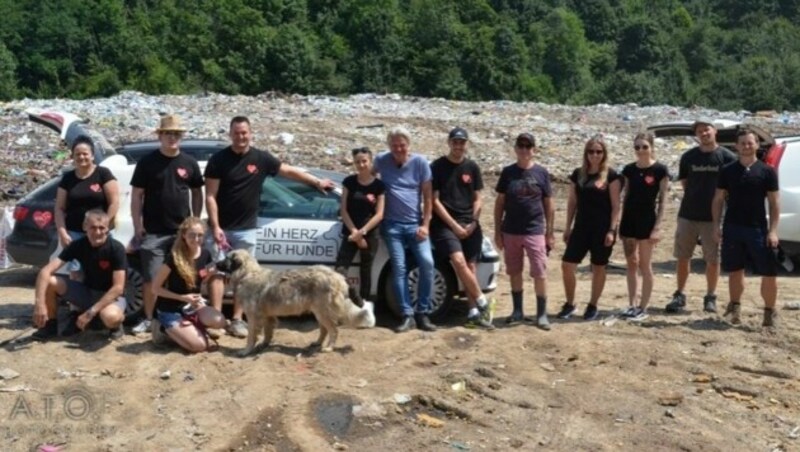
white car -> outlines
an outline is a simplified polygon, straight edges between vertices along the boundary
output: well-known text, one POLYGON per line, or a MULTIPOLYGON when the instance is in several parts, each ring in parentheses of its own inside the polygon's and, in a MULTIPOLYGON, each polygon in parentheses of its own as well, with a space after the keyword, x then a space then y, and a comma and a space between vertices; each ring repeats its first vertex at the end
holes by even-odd
MULTIPOLYGON (((339 218, 342 173, 308 169, 314 175, 332 180, 338 184, 336 189, 326 194, 306 185, 281 177, 267 178, 262 186, 255 257, 262 265, 274 269, 287 269, 317 264, 334 265, 341 239, 340 234, 342 224, 339 218)), ((54 178, 24 197, 15 207, 15 231, 7 238, 8 251, 16 262, 41 266, 60 251, 52 217, 58 178, 54 178)), ((144 141, 113 149, 108 145, 100 146, 97 159, 116 176, 120 189, 120 207, 112 237, 126 245, 134 233, 130 213, 130 180, 137 160, 158 147, 158 141, 144 141)), ((437 260, 433 292, 433 317, 440 318, 446 314, 456 296, 462 289, 449 262, 437 260)), ((373 265, 371 294, 374 300, 385 302, 394 313, 400 315, 400 310, 391 291, 390 278, 391 268, 385 245, 381 242, 373 265)), ((57 130, 68 144, 78 136, 98 137, 76 117, 58 112, 30 112, 31 119, 57 130)), ((490 240, 484 238, 478 269, 478 280, 483 291, 488 292, 496 289, 499 257, 490 240)), ((129 255, 128 283, 126 292, 129 302, 128 317, 138 316, 141 310, 141 281, 137 255, 129 255)), ((208 157, 228 144, 215 140, 182 140, 182 151, 195 155, 202 170, 208 157)), ((356 263, 348 272, 349 283, 357 285, 359 281, 358 267, 356 263)), ((417 270, 413 268, 409 275, 412 291, 416 292, 417 270)))
MULTIPOLYGON (((759 148, 758 157, 771 166, 777 169, 780 188, 780 219, 778 227, 778 235, 780 242, 780 247, 786 255, 796 262, 800 260, 800 135, 784 136, 774 136, 763 128, 753 125, 731 120, 719 120, 714 122, 717 129, 717 140, 719 144, 735 152, 736 136, 739 130, 746 128, 755 132, 759 139, 759 148)), ((647 128, 658 137, 687 136, 693 136, 693 122, 686 121, 652 126, 647 128)))

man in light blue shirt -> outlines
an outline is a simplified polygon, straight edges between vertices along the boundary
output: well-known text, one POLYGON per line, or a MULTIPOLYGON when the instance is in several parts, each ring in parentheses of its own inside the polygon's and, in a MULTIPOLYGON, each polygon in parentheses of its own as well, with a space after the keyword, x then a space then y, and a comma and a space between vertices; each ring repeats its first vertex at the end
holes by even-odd
POLYGON ((432 177, 429 164, 425 158, 410 152, 410 133, 402 127, 391 129, 387 136, 389 151, 379 154, 375 159, 374 165, 386 187, 386 201, 384 217, 381 227, 381 232, 388 249, 393 272, 392 287, 402 309, 403 322, 395 331, 404 332, 416 327, 426 331, 435 331, 436 327, 431 322, 428 316, 431 310, 431 299, 434 265, 429 234, 429 227, 432 216, 432 177), (406 256, 407 249, 412 253, 419 267, 418 298, 416 305, 412 305, 408 282, 406 256))

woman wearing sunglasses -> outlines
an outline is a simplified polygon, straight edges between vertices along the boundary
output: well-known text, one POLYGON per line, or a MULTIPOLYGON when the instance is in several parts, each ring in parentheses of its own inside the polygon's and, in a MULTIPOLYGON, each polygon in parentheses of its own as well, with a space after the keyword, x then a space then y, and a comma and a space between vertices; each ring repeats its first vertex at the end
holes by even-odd
POLYGON ((570 177, 570 184, 564 240, 567 245, 562 260, 562 275, 565 292, 566 301, 558 315, 560 319, 568 319, 576 312, 575 295, 577 265, 583 260, 587 253, 591 255, 592 282, 590 299, 583 316, 585 320, 595 320, 598 315, 597 304, 604 288, 606 277, 606 268, 616 237, 619 218, 621 182, 618 175, 608 164, 608 153, 606 145, 600 136, 587 140, 584 149, 582 166, 574 170, 570 177))
MULTIPOLYGON (((204 223, 196 217, 189 217, 181 223, 170 253, 153 279, 153 293, 156 298, 156 315, 152 323, 153 342, 159 344, 165 341, 164 334, 184 349, 192 353, 205 351, 209 349, 208 328, 220 329, 226 326, 225 318, 218 310, 206 304, 200 292, 203 281, 210 285, 223 285, 223 279, 212 275, 213 260, 209 251, 203 246, 206 230, 204 223)), ((223 292, 224 288, 218 288, 219 292, 223 292)))
POLYGON ((640 133, 634 137, 633 143, 636 161, 625 166, 622 173, 625 180, 623 192, 624 197, 622 219, 620 225, 620 236, 622 240, 627 263, 627 280, 629 307, 622 313, 622 317, 635 321, 645 320, 648 316, 646 312, 652 292, 654 279, 651 262, 653 249, 660 238, 660 225, 663 217, 665 200, 669 185, 668 167, 656 161, 654 153, 654 136, 649 133, 640 133), (639 280, 641 274, 641 294, 638 293, 639 280))

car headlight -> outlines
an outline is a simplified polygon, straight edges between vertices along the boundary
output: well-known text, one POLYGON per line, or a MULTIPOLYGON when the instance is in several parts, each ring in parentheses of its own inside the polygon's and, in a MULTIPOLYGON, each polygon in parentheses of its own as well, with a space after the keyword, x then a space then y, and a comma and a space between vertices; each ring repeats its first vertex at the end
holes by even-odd
POLYGON ((494 257, 498 257, 498 254, 491 240, 484 236, 483 238, 481 252, 483 256, 492 258, 494 257))

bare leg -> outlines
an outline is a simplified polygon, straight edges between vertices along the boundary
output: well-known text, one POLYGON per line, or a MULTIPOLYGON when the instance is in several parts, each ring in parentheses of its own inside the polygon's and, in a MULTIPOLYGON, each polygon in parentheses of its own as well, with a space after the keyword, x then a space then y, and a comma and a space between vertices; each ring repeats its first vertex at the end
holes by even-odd
POLYGON ((626 270, 629 305, 632 306, 636 306, 636 302, 638 291, 639 256, 637 251, 637 239, 625 238, 623 241, 624 250, 627 268, 626 270))
POLYGON ((592 264, 592 278, 591 295, 590 304, 591 304, 596 306, 603 291, 606 279, 606 265, 596 265, 592 264))
MULTIPOLYGON (((224 294, 224 278, 216 276, 209 279, 207 291, 210 304, 215 309, 220 312, 222 311, 222 306, 224 294)), ((218 328, 225 327, 223 326, 218 328)))
POLYGON ((546 277, 533 277, 535 293, 537 297, 547 297, 547 281, 546 277))
POLYGON ((152 320, 154 313, 156 297, 152 292, 152 282, 145 282, 142 287, 143 295, 144 313, 146 318, 152 320))
POLYGON ((761 295, 764 300, 766 308, 774 309, 776 305, 777 295, 777 278, 773 276, 769 277, 762 277, 761 286, 761 295))
POLYGON ((677 261, 677 290, 682 293, 684 293, 685 287, 688 279, 690 267, 690 259, 680 258, 677 261))
POLYGON ((639 271, 642 276, 642 284, 639 308, 646 309, 649 304, 654 284, 654 276, 652 266, 652 255, 654 244, 649 240, 643 240, 639 242, 638 252, 639 256, 639 271))
POLYGON ((468 307, 473 308, 477 307, 476 300, 481 296, 482 292, 478 283, 475 275, 470 266, 466 261, 462 252, 456 252, 450 255, 450 259, 457 276, 464 286, 467 297, 468 307))
MULTIPOLYGON (((729 294, 731 302, 741 302, 741 298, 743 294, 744 290, 744 270, 733 271, 735 272, 730 272, 728 277, 729 285, 729 294)), ((762 291, 763 289, 763 279, 762 281, 762 291)))
POLYGON ((718 261, 714 263, 706 263, 706 269, 705 271, 707 283, 707 294, 715 294, 717 286, 720 272, 720 265, 718 261))
POLYGON ((115 329, 119 327, 122 323, 125 317, 124 313, 118 306, 111 304, 102 309, 99 314, 102 321, 105 326, 109 329, 115 329))
POLYGON ((576 282, 576 275, 577 263, 562 262, 562 277, 565 293, 566 302, 569 304, 574 305, 576 282))
POLYGON ((179 324, 166 330, 166 334, 183 349, 191 353, 198 353, 204 351, 208 348, 208 343, 205 335, 201 333, 199 329, 192 324, 187 322, 180 322, 179 324))

